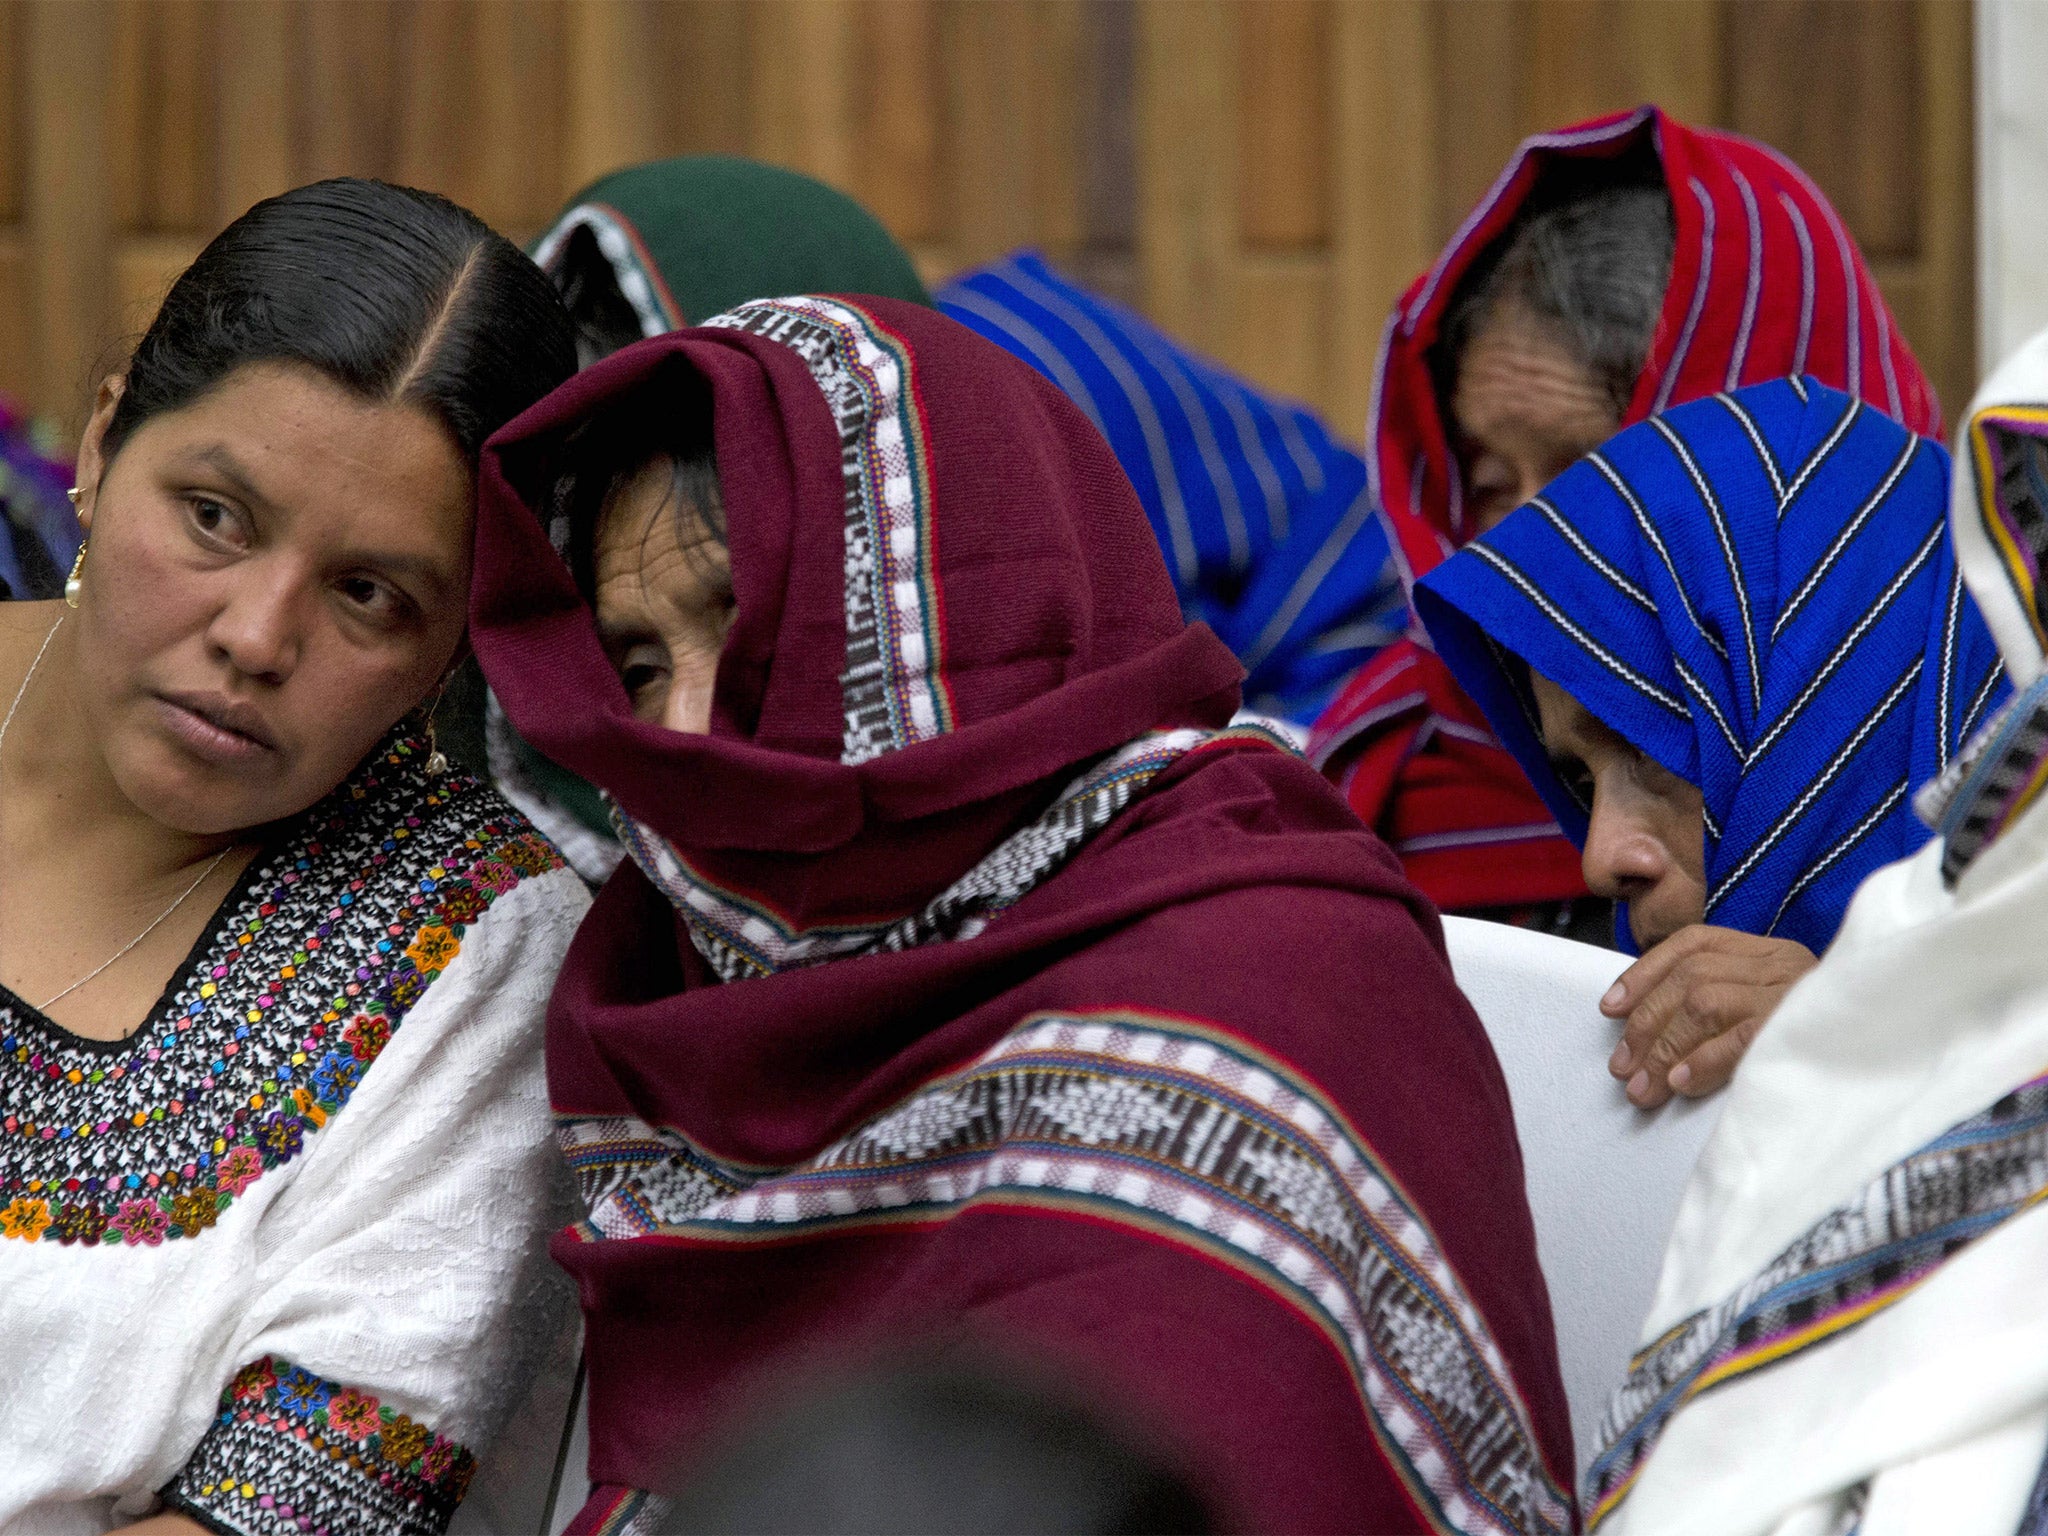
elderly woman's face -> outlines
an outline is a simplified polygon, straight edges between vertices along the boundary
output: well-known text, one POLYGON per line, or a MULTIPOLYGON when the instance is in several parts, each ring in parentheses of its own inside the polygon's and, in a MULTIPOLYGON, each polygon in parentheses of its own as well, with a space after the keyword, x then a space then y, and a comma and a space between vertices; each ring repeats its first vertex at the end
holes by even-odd
POLYGON ((1543 486, 1619 430, 1620 415, 1606 390, 1545 323, 1515 304, 1498 308, 1472 336, 1460 357, 1452 407, 1468 534, 1486 531, 1539 492, 1543 486))
POLYGON ((642 465, 605 503, 594 538, 594 604, 600 637, 639 718, 683 733, 702 734, 709 730, 718 662, 735 610, 728 553, 693 507, 680 506, 673 464, 664 456, 642 465))
POLYGON ((237 832, 300 812, 331 790, 452 665, 465 625, 473 517, 471 475, 440 423, 415 407, 366 401, 313 371, 290 364, 246 365, 190 405, 142 423, 107 464, 100 446, 119 391, 108 386, 81 446, 79 473, 90 540, 77 623, 78 699, 116 786, 144 815, 188 833, 237 832))
POLYGON ((1538 707, 1543 743, 1557 772, 1592 808, 1582 858, 1583 878, 1597 895, 1628 903, 1631 928, 1639 949, 1645 952, 1681 929, 1704 920, 1703 801, 1699 789, 1660 766, 1595 717, 1554 683, 1532 671, 1529 677, 1538 707))

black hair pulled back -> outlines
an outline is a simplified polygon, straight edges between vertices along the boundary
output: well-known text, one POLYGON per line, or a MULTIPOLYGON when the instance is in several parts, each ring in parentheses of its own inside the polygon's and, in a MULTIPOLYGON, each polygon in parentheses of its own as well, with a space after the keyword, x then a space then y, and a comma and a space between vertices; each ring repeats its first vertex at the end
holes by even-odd
POLYGON ((103 460, 109 463, 132 433, 153 417, 191 405, 244 365, 269 362, 308 367, 365 400, 416 405, 438 419, 472 470, 488 435, 577 371, 574 330, 551 282, 521 251, 466 210, 439 195, 368 179, 338 178, 309 184, 256 204, 222 231, 174 283, 128 365, 126 383, 103 439, 103 460))

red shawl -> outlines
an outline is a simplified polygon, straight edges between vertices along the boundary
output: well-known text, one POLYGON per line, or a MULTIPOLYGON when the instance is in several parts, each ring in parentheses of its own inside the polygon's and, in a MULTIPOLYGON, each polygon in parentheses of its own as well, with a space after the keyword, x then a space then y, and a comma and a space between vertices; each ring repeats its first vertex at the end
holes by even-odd
MULTIPOLYGON (((1485 250, 1505 235, 1547 171, 1566 161, 1612 159, 1650 147, 1658 155, 1677 226, 1672 271, 1646 363, 1621 422, 1629 425, 1667 407, 1750 382, 1802 373, 1866 399, 1923 436, 1941 436, 1940 409, 1842 220, 1803 172, 1772 149, 1733 134, 1689 128, 1650 106, 1527 139, 1435 263, 1402 297, 1386 328, 1369 420, 1371 486, 1409 587, 1466 540, 1457 467, 1428 359, 1458 281, 1485 250)), ((1362 670, 1317 722, 1309 751, 1365 821, 1389 840, 1412 880, 1447 911, 1583 895, 1577 850, 1560 836, 1547 809, 1432 651, 1420 627, 1362 670)))
POLYGON ((1311 769, 1258 733, 1226 730, 1238 669, 1207 629, 1184 626, 1142 511, 1106 445, 1056 387, 961 326, 913 305, 870 300, 782 300, 629 349, 578 377, 493 439, 483 465, 472 633, 485 669, 517 728, 552 758, 613 792, 646 844, 601 893, 555 987, 548 1047, 553 1104, 591 1215, 555 1242, 586 1306, 595 1497, 580 1530, 618 1523, 640 1488, 674 1486, 701 1440, 774 1380, 876 1347, 991 1348, 1060 1369, 1166 1433, 1229 1517, 1254 1529, 1536 1531, 1568 1526, 1569 1431, 1507 1092, 1482 1030, 1450 979, 1434 915, 1311 769), (532 505, 568 427, 687 366, 710 382, 737 601, 706 738, 637 724, 532 505))

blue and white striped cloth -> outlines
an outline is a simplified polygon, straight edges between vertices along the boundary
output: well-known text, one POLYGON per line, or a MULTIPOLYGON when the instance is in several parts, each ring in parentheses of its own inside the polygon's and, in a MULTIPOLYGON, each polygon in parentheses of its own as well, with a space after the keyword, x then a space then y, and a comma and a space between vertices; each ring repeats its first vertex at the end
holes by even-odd
POLYGON ((1584 844, 1588 812, 1551 768, 1535 728, 1526 672, 1533 666, 1647 755, 1703 791, 1707 922, 1825 948, 1864 875, 1914 850, 1929 836, 1908 803, 2009 691, 1996 647, 1962 583, 1947 529, 1949 465, 1945 450, 1850 397, 1805 378, 1760 384, 1690 403, 1625 430, 1422 581, 1417 607, 1441 653, 1577 843, 1584 844))
POLYGON ((956 277, 934 295, 940 309, 1038 369, 1080 405, 1110 444, 1132 482, 1158 537, 1188 618, 1208 622, 1248 667, 1247 704, 1306 726, 1359 665, 1402 633, 1406 611, 1382 521, 1369 515, 1365 463, 1305 407, 1268 397, 1217 365, 1191 354, 1133 312, 1073 284, 1034 252, 1021 252, 956 277))

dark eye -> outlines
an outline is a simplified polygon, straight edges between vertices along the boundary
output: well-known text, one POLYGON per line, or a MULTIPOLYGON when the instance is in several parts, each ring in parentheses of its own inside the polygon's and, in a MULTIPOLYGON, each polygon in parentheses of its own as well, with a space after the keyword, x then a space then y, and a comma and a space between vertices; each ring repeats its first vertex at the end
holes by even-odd
POLYGON ((661 681, 666 675, 667 668, 649 663, 633 663, 625 664, 620 671, 621 682, 630 698, 637 698, 648 689, 661 681))
POLYGON ((226 503, 205 495, 195 495, 188 500, 188 513, 194 530, 208 541, 240 548, 248 543, 246 520, 240 512, 226 503))

